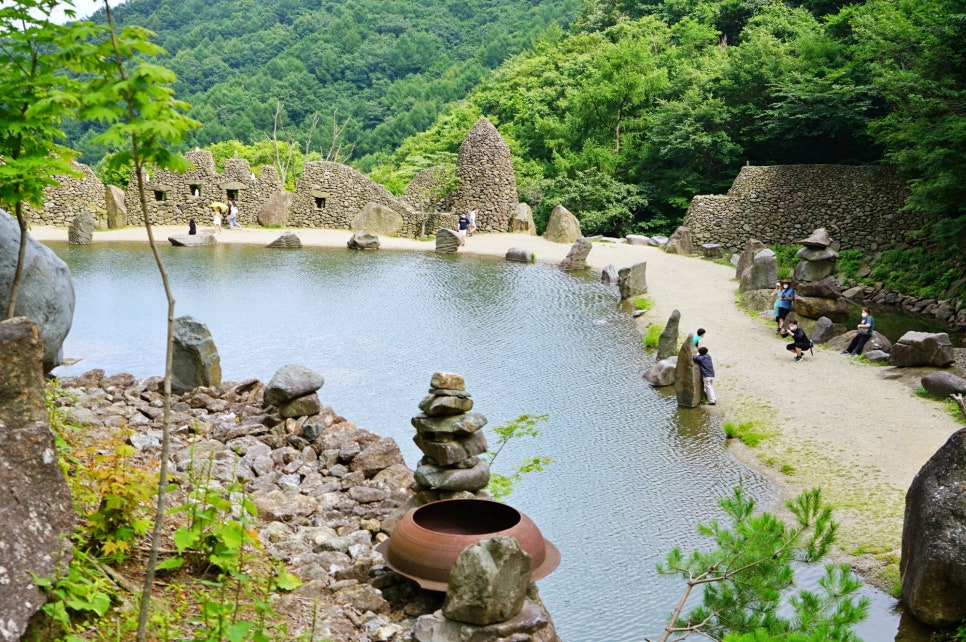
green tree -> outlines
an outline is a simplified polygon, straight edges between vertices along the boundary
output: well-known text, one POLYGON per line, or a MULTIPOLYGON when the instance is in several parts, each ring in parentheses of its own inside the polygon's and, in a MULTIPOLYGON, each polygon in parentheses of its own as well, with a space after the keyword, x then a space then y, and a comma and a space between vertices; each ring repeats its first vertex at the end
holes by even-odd
POLYGON ((49 16, 54 8, 62 3, 51 0, 20 0, 0 4, 0 134, 0 204, 14 211, 20 230, 20 243, 15 271, 3 319, 13 317, 23 270, 28 222, 23 205, 43 206, 44 188, 58 184, 56 176, 76 175, 69 163, 77 154, 57 142, 65 138, 60 123, 76 107, 78 96, 75 86, 60 73, 66 63, 61 46, 74 40, 76 29, 50 23, 49 16))
POLYGON ((716 521, 698 527, 698 533, 713 540, 715 548, 709 551, 694 551, 688 557, 676 548, 658 568, 659 572, 683 577, 686 587, 659 642, 684 639, 694 632, 709 639, 730 642, 761 642, 778 639, 800 642, 860 642, 850 628, 865 618, 869 607, 869 598, 854 599, 861 584, 846 565, 826 565, 824 577, 819 580, 819 593, 803 589, 790 596, 786 593, 794 584, 793 563, 816 564, 824 558, 835 540, 837 526, 818 489, 806 491, 786 504, 795 521, 790 526, 770 513, 754 514, 755 502, 736 486, 732 496, 721 500, 720 504, 731 523, 729 527, 716 521), (703 604, 681 616, 693 590, 703 589, 703 604), (790 617, 780 614, 779 609, 786 600, 794 614, 790 617))

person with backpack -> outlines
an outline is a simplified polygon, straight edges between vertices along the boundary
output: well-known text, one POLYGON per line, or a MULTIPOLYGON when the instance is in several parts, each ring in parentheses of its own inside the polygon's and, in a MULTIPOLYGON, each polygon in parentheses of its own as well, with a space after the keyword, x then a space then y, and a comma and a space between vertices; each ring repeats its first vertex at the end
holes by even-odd
POLYGON ((794 359, 797 363, 803 360, 803 350, 811 349, 812 345, 811 341, 807 336, 804 330, 800 327, 795 319, 792 319, 787 321, 787 328, 783 329, 781 333, 783 337, 791 336, 793 341, 785 346, 788 351, 794 351, 796 355, 794 359))
POLYGON ((704 391, 707 397, 709 405, 716 405, 716 396, 713 387, 713 382, 715 375, 712 359, 706 346, 701 346, 698 350, 698 355, 694 355, 691 359, 698 364, 702 379, 704 391))
POLYGON ((875 329, 875 322, 870 309, 865 306, 862 310, 862 320, 857 326, 857 333, 853 338, 846 349, 841 352, 841 354, 848 354, 854 357, 861 354, 867 341, 873 336, 875 329))

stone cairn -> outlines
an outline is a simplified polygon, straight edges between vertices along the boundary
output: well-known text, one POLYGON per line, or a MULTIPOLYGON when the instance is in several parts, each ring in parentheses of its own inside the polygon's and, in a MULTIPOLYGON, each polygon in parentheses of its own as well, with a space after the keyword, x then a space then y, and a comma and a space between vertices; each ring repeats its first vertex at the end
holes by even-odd
POLYGON ((815 230, 806 238, 798 241, 803 247, 795 254, 801 260, 795 267, 795 279, 806 282, 818 281, 834 274, 839 253, 829 247, 832 242, 826 228, 822 227, 815 230))
POLYGON ((481 413, 471 412, 473 405, 471 395, 466 391, 464 377, 455 373, 437 372, 432 375, 429 393, 419 404, 421 412, 410 420, 417 431, 414 441, 424 454, 414 474, 414 505, 420 505, 443 499, 470 498, 474 497, 489 498, 483 489, 489 484, 490 473, 488 464, 479 458, 488 448, 485 436, 481 430, 488 422, 481 413))
POLYGON ((818 228, 808 237, 798 242, 803 246, 796 254, 800 261, 795 267, 794 274, 799 283, 796 293, 794 308, 797 313, 808 318, 817 319, 823 316, 836 323, 847 321, 849 313, 848 303, 841 296, 841 291, 837 281, 831 276, 835 273, 838 253, 830 247, 832 242, 826 228, 818 228))

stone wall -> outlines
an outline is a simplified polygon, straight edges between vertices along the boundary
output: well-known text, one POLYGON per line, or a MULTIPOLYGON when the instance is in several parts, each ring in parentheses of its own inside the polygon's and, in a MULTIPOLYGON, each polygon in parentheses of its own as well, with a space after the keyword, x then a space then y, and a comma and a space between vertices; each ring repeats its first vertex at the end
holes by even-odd
MULTIPOLYGON (((256 214, 272 194, 282 190, 282 183, 276 169, 272 166, 263 166, 258 177, 251 171, 248 160, 236 158, 226 160, 224 174, 217 174, 210 150, 196 150, 185 155, 194 166, 183 174, 164 170, 144 177, 148 179, 146 186, 147 208, 153 224, 187 224, 192 217, 201 225, 211 224, 212 214, 209 204, 213 202, 225 202, 229 196, 234 196, 239 209, 238 221, 243 224, 256 225, 256 214)), ((142 224, 141 209, 138 199, 136 177, 133 172, 125 196, 125 203, 128 213, 127 225, 142 224)), ((100 198, 104 201, 103 187, 100 198)))
POLYGON ((395 197, 386 189, 349 166, 326 161, 306 162, 297 186, 289 221, 292 226, 337 229, 349 229, 352 219, 369 203, 376 203, 391 209, 402 216, 404 223, 400 236, 415 237, 423 227, 423 216, 410 206, 395 197))
POLYGON ((690 229, 697 244, 717 243, 734 251, 740 249, 749 238, 756 238, 768 245, 792 245, 819 227, 825 227, 841 249, 857 248, 870 251, 906 246, 909 232, 920 228, 926 221, 921 215, 900 211, 908 195, 906 186, 895 173, 887 168, 867 166, 821 165, 793 165, 789 166, 743 166, 727 195, 695 196, 682 223, 690 229))
POLYGON ((456 213, 465 213, 472 209, 477 209, 477 227, 482 232, 509 232, 509 221, 518 202, 517 187, 509 148, 494 126, 485 117, 481 117, 461 144, 458 152, 457 169, 458 184, 453 200, 456 213))
POLYGON ((99 227, 106 227, 106 218, 107 214, 104 185, 88 166, 72 161, 72 168, 81 173, 81 177, 57 176, 60 186, 48 186, 44 192, 44 207, 40 209, 33 209, 25 205, 25 211, 30 221, 37 224, 67 227, 79 213, 88 212, 92 214, 99 227))

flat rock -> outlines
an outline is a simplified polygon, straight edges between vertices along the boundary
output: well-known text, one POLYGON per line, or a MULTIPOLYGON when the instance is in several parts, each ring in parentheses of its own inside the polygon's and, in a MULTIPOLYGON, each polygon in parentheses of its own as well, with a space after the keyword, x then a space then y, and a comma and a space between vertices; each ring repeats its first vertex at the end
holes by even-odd
POLYGON ((178 247, 195 247, 213 245, 218 243, 216 236, 211 233, 202 232, 194 235, 185 234, 169 236, 168 239, 171 245, 178 247))

